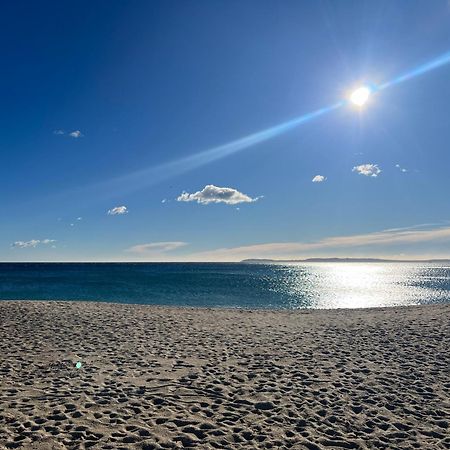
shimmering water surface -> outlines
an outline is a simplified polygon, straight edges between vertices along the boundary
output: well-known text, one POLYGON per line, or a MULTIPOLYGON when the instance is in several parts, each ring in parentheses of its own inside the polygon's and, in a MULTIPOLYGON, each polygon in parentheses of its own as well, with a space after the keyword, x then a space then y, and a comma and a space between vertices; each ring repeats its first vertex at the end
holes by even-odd
POLYGON ((76 300, 185 306, 263 308, 351 308, 408 305, 450 302, 450 265, 415 263, 314 263, 262 265, 258 264, 174 263, 85 263, 55 264, 21 263, 17 264, 0 263, 0 299, 76 300))

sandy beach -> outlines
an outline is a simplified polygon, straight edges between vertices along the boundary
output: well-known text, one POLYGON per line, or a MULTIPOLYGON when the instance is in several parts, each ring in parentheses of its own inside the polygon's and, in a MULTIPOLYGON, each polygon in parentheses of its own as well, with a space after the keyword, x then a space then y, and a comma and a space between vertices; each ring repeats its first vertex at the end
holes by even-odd
POLYGON ((450 449, 450 305, 355 310, 313 311, 258 311, 174 308, 103 303, 2 301, 0 305, 0 448, 49 449, 77 448, 128 449, 194 448, 205 449, 415 449, 450 449))

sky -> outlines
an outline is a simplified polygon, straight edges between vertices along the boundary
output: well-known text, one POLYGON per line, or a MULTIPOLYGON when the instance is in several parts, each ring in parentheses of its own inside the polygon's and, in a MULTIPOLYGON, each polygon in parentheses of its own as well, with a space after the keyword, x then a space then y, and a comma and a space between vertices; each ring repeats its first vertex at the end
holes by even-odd
POLYGON ((0 154, 1 180, 0 261, 237 261, 247 258, 365 257, 412 258, 450 258, 450 126, 450 2, 446 0, 308 1, 209 1, 55 1, 25 2, 20 0, 3 4, 0 20, 0 47, 3 65, 0 74, 0 154), (363 106, 349 102, 352 91, 366 85, 371 95, 363 106))

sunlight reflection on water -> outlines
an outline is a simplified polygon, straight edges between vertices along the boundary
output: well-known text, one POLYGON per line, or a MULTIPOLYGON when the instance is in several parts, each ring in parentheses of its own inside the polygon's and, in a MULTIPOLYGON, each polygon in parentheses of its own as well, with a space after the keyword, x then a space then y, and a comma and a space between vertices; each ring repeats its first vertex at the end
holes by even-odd
POLYGON ((280 285, 280 289, 285 291, 291 298, 290 307, 329 308, 357 308, 412 305, 427 303, 435 303, 449 301, 449 268, 414 264, 356 263, 326 263, 312 264, 295 264, 283 266, 285 272, 284 285, 280 285))

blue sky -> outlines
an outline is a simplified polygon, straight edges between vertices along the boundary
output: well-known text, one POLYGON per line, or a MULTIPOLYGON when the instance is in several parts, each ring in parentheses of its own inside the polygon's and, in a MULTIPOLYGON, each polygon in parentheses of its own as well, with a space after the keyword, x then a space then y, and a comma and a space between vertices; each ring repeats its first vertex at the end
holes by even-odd
POLYGON ((0 146, 2 211, 0 225, 0 259, 4 261, 235 260, 251 257, 296 258, 318 256, 450 257, 449 166, 450 63, 441 65, 374 93, 362 108, 346 102, 352 90, 366 83, 374 89, 433 61, 447 62, 450 45, 450 3, 446 1, 359 1, 307 1, 144 1, 10 2, 3 6, 0 24, 2 67, 0 74, 0 146), (288 128, 293 120, 344 100, 343 106, 288 128))

